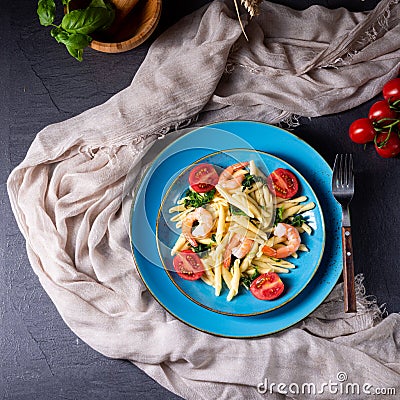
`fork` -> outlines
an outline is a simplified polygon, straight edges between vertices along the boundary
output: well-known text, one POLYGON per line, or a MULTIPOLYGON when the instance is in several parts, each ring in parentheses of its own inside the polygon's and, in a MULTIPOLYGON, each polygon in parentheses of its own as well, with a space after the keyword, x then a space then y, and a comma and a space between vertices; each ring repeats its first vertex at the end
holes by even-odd
POLYGON ((344 299, 344 308, 346 313, 352 313, 356 312, 356 300, 354 280, 354 270, 352 242, 350 216, 349 213, 349 206, 354 194, 354 185, 353 158, 351 154, 337 154, 335 158, 332 181, 332 193, 337 202, 342 206, 342 240, 343 262, 344 299))

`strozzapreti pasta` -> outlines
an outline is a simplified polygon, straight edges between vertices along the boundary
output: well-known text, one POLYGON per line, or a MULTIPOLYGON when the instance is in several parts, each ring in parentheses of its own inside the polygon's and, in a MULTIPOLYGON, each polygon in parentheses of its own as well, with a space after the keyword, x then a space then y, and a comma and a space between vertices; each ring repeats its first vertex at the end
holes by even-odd
POLYGON ((224 283, 228 289, 227 300, 231 300, 238 294, 240 285, 246 286, 259 299, 270 300, 279 296, 283 291, 284 285, 277 274, 288 274, 296 265, 286 259, 291 256, 297 259, 299 252, 309 251, 301 241, 301 234, 312 234, 312 229, 302 214, 316 206, 313 202, 309 202, 306 196, 294 197, 298 189, 297 178, 288 170, 278 169, 267 177, 252 160, 231 165, 218 174, 216 168, 210 164, 200 164, 194 167, 189 176, 190 187, 184 197, 178 200, 176 205, 169 209, 170 219, 181 232, 171 250, 175 270, 182 278, 192 280, 201 279, 207 284, 214 287, 215 295, 220 296, 224 283))

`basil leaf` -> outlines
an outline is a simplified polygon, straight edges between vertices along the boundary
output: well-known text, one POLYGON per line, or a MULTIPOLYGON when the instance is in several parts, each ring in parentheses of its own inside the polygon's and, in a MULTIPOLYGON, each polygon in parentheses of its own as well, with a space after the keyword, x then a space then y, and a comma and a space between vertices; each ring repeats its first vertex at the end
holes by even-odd
POLYGON ((69 38, 69 34, 67 32, 63 31, 54 36, 55 40, 59 43, 65 44, 67 43, 69 38))
POLYGON ((55 38, 60 44, 60 40, 59 42, 58 38, 61 34, 65 34, 67 37, 68 35, 69 34, 62 29, 58 27, 54 27, 51 31, 50 33, 53 38, 55 38))
POLYGON ((89 3, 89 7, 93 7, 108 8, 106 2, 105 4, 104 0, 92 0, 90 4, 89 3))
POLYGON ((78 49, 71 47, 67 45, 66 44, 67 51, 68 49, 69 54, 79 61, 81 62, 83 59, 83 49, 78 49))
MULTIPOLYGON (((108 21, 103 26, 98 29, 100 30, 106 30, 111 26, 114 21, 115 17, 115 10, 112 4, 108 2, 106 2, 99 0, 93 0, 92 3, 96 3, 98 1, 102 3, 105 7, 107 10, 109 17, 108 21)), ((102 7, 100 5, 96 7, 102 7)))
POLYGON ((83 49, 89 45, 92 40, 91 36, 82 34, 71 34, 68 39, 68 40, 65 44, 73 48, 79 49, 83 49))
POLYGON ((51 31, 51 35, 55 38, 58 43, 62 43, 72 48, 78 49, 82 49, 88 46, 93 39, 88 35, 80 34, 72 34, 65 31, 59 28, 55 28, 51 31))
POLYGON ((89 3, 89 7, 96 8, 103 8, 107 10, 109 14, 109 18, 108 22, 104 25, 98 28, 98 30, 105 30, 109 28, 114 20, 115 16, 115 11, 111 3, 103 0, 92 0, 90 4, 89 3))
POLYGON ((40 24, 44 26, 48 26, 52 24, 54 22, 56 6, 54 0, 39 0, 38 3, 37 13, 39 17, 40 24))
POLYGON ((110 20, 114 19, 114 13, 107 8, 97 7, 89 7, 82 10, 74 10, 67 14, 63 17, 61 25, 63 29, 70 33, 90 34, 91 33, 110 24, 110 20))
POLYGON ((101 30, 107 30, 111 26, 114 21, 115 17, 115 10, 111 4, 110 3, 106 3, 106 7, 108 12, 109 18, 107 23, 98 29, 101 30))

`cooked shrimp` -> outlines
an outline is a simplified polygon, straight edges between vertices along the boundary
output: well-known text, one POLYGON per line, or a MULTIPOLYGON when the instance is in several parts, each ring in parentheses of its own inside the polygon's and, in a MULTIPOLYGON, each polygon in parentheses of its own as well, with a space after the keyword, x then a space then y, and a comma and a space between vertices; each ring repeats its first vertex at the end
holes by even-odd
POLYGON ((240 259, 246 256, 252 248, 254 241, 238 234, 239 233, 235 233, 232 237, 225 250, 224 255, 224 267, 229 268, 231 261, 231 257, 233 254, 236 258, 240 259))
POLYGON ((198 207, 193 211, 188 214, 184 219, 182 223, 182 233, 186 239, 193 247, 197 247, 197 243, 195 238, 202 238, 206 237, 213 227, 214 223, 214 219, 212 214, 208 211, 202 207, 198 207), (197 220, 198 224, 192 231, 193 225, 197 220))
POLYGON ((222 187, 226 189, 234 189, 240 187, 241 184, 244 178, 244 175, 233 176, 233 173, 249 165, 249 162, 240 162, 242 163, 238 163, 231 165, 224 170, 221 174, 219 178, 218 184, 222 187))
POLYGON ((286 237, 288 241, 288 245, 278 248, 280 249, 274 249, 269 246, 264 246, 262 249, 263 253, 271 257, 278 258, 285 258, 296 252, 301 244, 301 240, 300 235, 296 228, 290 225, 283 223, 278 223, 274 231, 274 235, 278 237, 286 237))

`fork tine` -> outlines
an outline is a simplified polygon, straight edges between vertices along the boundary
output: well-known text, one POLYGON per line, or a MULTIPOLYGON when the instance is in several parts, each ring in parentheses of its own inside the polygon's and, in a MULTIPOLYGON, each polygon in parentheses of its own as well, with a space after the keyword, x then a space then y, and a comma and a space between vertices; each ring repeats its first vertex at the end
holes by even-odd
POLYGON ((349 156, 349 189, 354 190, 354 179, 353 162, 353 156, 351 153, 349 156))
POLYGON ((343 180, 343 185, 346 187, 348 187, 349 179, 349 165, 348 158, 349 158, 347 152, 344 156, 344 165, 343 169, 344 173, 343 180))
POLYGON ((342 189, 343 187, 343 154, 340 154, 339 157, 339 180, 338 184, 342 189))
POLYGON ((337 188, 338 187, 338 183, 339 165, 338 167, 339 161, 338 163, 339 154, 336 154, 333 169, 333 176, 332 178, 333 186, 337 188))

